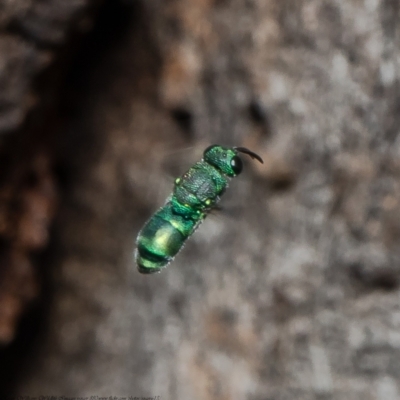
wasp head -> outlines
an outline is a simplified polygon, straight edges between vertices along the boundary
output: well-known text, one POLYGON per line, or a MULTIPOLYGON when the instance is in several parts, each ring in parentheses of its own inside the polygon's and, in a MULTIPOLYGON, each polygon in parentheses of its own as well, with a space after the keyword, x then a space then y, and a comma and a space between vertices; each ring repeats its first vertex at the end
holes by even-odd
POLYGON ((231 148, 225 147, 218 145, 212 145, 204 150, 203 157, 204 161, 212 165, 226 175, 232 177, 239 175, 242 171, 243 165, 242 161, 238 154, 240 152, 248 155, 262 163, 264 163, 260 156, 245 148, 241 147, 235 147, 231 148))

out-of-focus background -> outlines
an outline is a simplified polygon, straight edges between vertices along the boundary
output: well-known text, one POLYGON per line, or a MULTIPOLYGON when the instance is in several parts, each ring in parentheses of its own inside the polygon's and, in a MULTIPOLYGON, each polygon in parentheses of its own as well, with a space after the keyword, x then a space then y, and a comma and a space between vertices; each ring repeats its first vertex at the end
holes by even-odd
POLYGON ((360 400, 400 400, 400 88, 400 2, 391 0, 0 0, 0 396, 111 396, 156 397, 163 400, 360 400), (137 272, 133 259, 136 234, 143 224, 170 194, 174 179, 200 158, 205 147, 215 143, 248 147, 264 157, 264 166, 247 159, 243 174, 232 182, 222 201, 223 210, 208 218, 169 267, 160 274, 145 277, 137 272))

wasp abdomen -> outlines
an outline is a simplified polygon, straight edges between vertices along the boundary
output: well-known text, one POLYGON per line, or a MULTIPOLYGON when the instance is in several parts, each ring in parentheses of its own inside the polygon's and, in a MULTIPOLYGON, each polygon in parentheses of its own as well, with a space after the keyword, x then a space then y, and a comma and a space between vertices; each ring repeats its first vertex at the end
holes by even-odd
POLYGON ((143 228, 138 237, 136 258, 139 271, 143 273, 152 273, 157 272, 164 267, 170 262, 183 246, 185 241, 193 232, 196 226, 197 222, 191 219, 186 219, 182 216, 176 214, 172 211, 172 207, 170 201, 166 205, 156 212, 143 228))

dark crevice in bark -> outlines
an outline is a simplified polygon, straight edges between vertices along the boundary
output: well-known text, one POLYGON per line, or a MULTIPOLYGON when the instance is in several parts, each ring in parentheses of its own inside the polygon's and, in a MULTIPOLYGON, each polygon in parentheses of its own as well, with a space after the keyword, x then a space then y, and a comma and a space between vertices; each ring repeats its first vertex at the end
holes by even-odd
MULTIPOLYGON (((121 1, 110 0, 103 3, 96 17, 93 30, 84 37, 80 34, 71 37, 67 45, 60 49, 53 64, 36 79, 35 88, 41 99, 41 105, 31 112, 22 129, 2 144, 0 185, 4 187, 15 179, 16 171, 23 171, 16 175, 21 182, 14 191, 18 194, 19 185, 24 187, 25 181, 35 180, 35 176, 30 174, 31 161, 39 151, 48 155, 57 189, 62 195, 68 191, 69 184, 80 174, 84 162, 88 163, 95 154, 93 143, 99 143, 101 139, 96 137, 97 133, 90 129, 81 130, 74 135, 73 130, 65 128, 72 121, 79 121, 87 110, 94 90, 101 92, 101 88, 93 89, 93 82, 99 85, 99 79, 92 79, 96 71, 114 50, 124 39, 130 27, 146 17, 141 2, 129 3, 121 1), (86 137, 76 136, 84 132, 86 137)), ((35 368, 34 360, 43 343, 46 331, 47 318, 52 301, 53 292, 57 290, 54 286, 52 280, 53 273, 52 268, 57 260, 58 247, 56 234, 52 235, 46 250, 32 252, 30 259, 39 283, 39 294, 35 301, 27 306, 19 323, 16 334, 11 343, 0 348, 0 398, 5 398, 16 393, 19 382, 30 369, 35 368)), ((104 86, 112 76, 112 70, 100 80, 104 86)), ((0 239, 3 244, 1 250, 7 249, 8 242, 0 239)))

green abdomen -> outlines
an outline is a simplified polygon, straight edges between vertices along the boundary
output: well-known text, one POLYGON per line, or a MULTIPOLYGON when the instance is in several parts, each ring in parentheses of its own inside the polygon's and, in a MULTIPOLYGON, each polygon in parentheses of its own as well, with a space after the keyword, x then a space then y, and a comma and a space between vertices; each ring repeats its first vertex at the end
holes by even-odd
POLYGON ((168 264, 183 246, 187 238, 192 234, 199 222, 193 219, 186 219, 182 216, 175 214, 172 210, 170 201, 154 214, 139 233, 137 240, 136 262, 141 273, 152 273, 157 272, 168 264))

